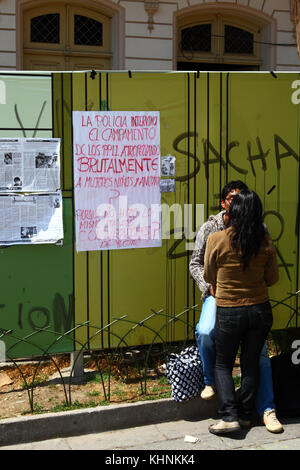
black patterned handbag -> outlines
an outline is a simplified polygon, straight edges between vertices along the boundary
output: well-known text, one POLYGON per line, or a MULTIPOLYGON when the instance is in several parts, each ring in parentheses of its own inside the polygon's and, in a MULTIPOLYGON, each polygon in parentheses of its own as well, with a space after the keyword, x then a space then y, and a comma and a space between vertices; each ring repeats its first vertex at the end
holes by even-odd
POLYGON ((180 402, 188 400, 199 396, 205 386, 204 382, 202 364, 198 348, 196 346, 192 346, 185 349, 179 354, 172 353, 167 357, 165 374, 168 379, 169 384, 172 386, 172 397, 175 401, 180 402))

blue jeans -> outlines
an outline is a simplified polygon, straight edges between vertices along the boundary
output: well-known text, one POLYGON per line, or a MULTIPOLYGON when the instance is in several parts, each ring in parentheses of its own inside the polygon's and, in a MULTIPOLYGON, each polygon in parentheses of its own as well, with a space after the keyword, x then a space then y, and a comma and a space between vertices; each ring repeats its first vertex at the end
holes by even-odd
MULTIPOLYGON (((205 385, 215 385, 215 376, 214 372, 216 356, 215 355, 215 341, 214 330, 216 318, 216 302, 214 296, 207 296, 203 303, 200 319, 196 327, 195 335, 203 366, 204 380, 205 385)), ((266 344, 265 344, 262 349, 259 360, 259 383, 256 395, 256 408, 259 415, 262 416, 265 411, 275 409, 274 396, 273 391, 272 372, 270 360, 268 356, 266 344)))

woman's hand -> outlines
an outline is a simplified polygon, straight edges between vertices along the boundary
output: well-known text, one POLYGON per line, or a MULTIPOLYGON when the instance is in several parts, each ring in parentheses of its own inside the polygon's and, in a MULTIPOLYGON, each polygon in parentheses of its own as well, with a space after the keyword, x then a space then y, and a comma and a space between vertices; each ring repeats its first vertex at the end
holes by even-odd
POLYGON ((210 294, 214 297, 215 297, 216 290, 216 286, 211 285, 209 289, 210 290, 210 294))

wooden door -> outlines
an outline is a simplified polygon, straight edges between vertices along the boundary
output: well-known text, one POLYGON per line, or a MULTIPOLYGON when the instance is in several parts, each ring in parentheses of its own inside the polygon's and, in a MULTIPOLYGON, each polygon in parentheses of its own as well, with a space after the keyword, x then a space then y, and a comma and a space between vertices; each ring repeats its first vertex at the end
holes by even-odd
POLYGON ((23 33, 24 41, 23 69, 28 70, 77 70, 100 69, 111 69, 112 61, 112 43, 111 39, 112 33, 111 28, 112 18, 108 15, 89 9, 63 4, 56 4, 27 10, 24 13, 23 33))

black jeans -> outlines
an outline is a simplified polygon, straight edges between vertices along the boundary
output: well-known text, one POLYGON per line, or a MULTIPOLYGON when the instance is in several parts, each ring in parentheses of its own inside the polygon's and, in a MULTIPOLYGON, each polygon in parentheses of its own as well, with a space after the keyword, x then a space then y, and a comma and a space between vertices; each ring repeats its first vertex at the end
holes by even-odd
POLYGON ((217 312, 215 328, 216 361, 215 372, 216 385, 220 401, 219 413, 224 421, 236 421, 239 417, 245 419, 250 419, 254 403, 255 395, 258 385, 259 363, 259 358, 262 348, 273 323, 272 309, 268 301, 261 304, 239 307, 217 307, 217 312), (240 359, 241 371, 241 387, 239 399, 239 403, 236 402, 234 385, 232 373, 238 349, 241 344, 241 355, 240 359))

